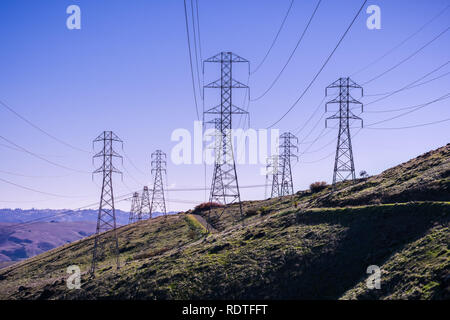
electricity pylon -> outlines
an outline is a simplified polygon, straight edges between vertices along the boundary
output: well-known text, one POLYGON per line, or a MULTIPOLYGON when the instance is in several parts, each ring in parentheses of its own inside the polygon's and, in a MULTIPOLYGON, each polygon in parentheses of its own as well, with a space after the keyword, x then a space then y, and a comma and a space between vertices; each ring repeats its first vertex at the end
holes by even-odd
MULTIPOLYGON (((218 178, 213 179, 212 183, 211 190, 224 190, 221 171, 221 166, 217 165, 221 161, 222 147, 221 121, 219 117, 207 122, 209 124, 214 124, 214 160, 215 158, 213 176, 218 178)), ((225 203, 226 200, 224 196, 221 203, 225 203)))
POLYGON ((151 220, 152 216, 150 200, 149 190, 147 186, 144 186, 142 191, 141 200, 138 213, 138 221, 146 219, 146 217, 151 220))
POLYGON ((103 162, 99 168, 92 173, 102 173, 103 177, 101 196, 95 237, 94 242, 93 255, 91 269, 91 274, 94 275, 97 261, 104 257, 106 243, 111 242, 111 251, 114 256, 115 254, 117 268, 119 268, 119 254, 118 241, 116 229, 116 221, 112 177, 114 173, 122 174, 122 172, 116 169, 113 163, 113 158, 118 158, 122 159, 122 156, 115 151, 113 147, 115 141, 123 145, 123 141, 111 131, 105 131, 93 141, 93 145, 98 142, 102 142, 103 145, 102 150, 93 156, 93 160, 97 158, 102 158, 103 162), (113 231, 106 232, 111 229, 113 231))
POLYGON ((205 63, 220 63, 221 78, 206 85, 205 84, 204 88, 220 89, 220 94, 221 100, 219 105, 208 110, 204 113, 218 115, 219 123, 217 127, 220 131, 220 153, 216 154, 214 168, 210 197, 210 202, 217 201, 225 206, 220 216, 224 213, 226 206, 237 201, 239 204, 240 215, 243 216, 242 206, 241 201, 235 162, 234 160, 232 140, 232 118, 234 114, 246 114, 248 112, 232 104, 232 98, 233 89, 248 89, 248 86, 232 78, 232 67, 234 63, 249 63, 247 60, 231 52, 221 52, 203 62, 205 63))
POLYGON ((352 97, 350 91, 353 89, 361 89, 361 96, 363 96, 363 88, 347 77, 348 78, 340 78, 327 87, 325 91, 325 95, 328 96, 328 89, 339 88, 339 95, 326 103, 326 113, 328 110, 328 104, 339 104, 339 110, 332 116, 327 118, 325 122, 325 127, 327 127, 327 121, 333 119, 339 119, 339 128, 335 159, 333 178, 333 185, 340 181, 345 181, 349 179, 356 180, 353 154, 351 141, 350 126, 350 120, 361 120, 361 128, 363 125, 363 119, 353 114, 350 108, 350 104, 357 104, 361 106, 361 112, 363 112, 363 104, 352 97))
POLYGON ((140 210, 140 203, 139 194, 138 192, 134 192, 131 203, 131 206, 129 218, 129 224, 135 222, 138 218, 140 210))
POLYGON ((281 176, 280 191, 281 196, 289 195, 294 194, 291 162, 291 158, 295 158, 298 159, 298 156, 296 154, 298 151, 298 138, 290 132, 286 132, 281 135, 280 138, 282 140, 280 146, 280 172, 281 176), (295 144, 291 141, 295 140, 295 144), (293 149, 295 149, 295 153, 293 153, 293 149))
POLYGON ((270 198, 279 197, 280 195, 280 191, 279 178, 280 174, 279 169, 279 155, 274 155, 268 158, 267 157, 266 174, 266 182, 267 184, 270 179, 270 175, 272 177, 271 190, 271 194, 270 198))
POLYGON ((150 208, 150 218, 157 208, 159 208, 166 218, 167 213, 166 208, 164 191, 163 176, 162 178, 163 173, 167 174, 166 167, 166 154, 160 150, 156 150, 151 156, 151 166, 152 168, 151 173, 154 174, 154 183, 150 208))

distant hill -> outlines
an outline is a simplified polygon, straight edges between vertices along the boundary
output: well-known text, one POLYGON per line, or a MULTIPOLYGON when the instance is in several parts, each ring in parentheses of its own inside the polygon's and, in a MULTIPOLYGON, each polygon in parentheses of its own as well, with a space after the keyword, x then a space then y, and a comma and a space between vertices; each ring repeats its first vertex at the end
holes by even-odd
POLYGON ((211 216, 208 212, 192 211, 138 222, 118 228, 121 268, 116 270, 113 257, 108 252, 100 259, 95 279, 89 276, 93 240, 93 236, 67 244, 0 270, 0 299, 101 299, 105 298, 126 299, 450 299, 450 192, 450 144, 367 179, 360 179, 353 183, 338 183, 334 189, 328 187, 319 192, 301 191, 293 195, 260 201, 243 201, 244 217, 239 218, 239 204, 233 204, 219 217, 219 209, 214 209, 211 216), (82 273, 82 287, 78 290, 68 290, 66 284, 66 267, 74 264, 80 266, 82 273), (379 266, 381 270, 381 289, 368 289, 366 268, 371 265, 379 266))
MULTIPOLYGON (((0 223, 21 223, 36 219, 40 219, 48 222, 52 221, 63 222, 86 221, 97 221, 98 210, 90 209, 80 210, 60 209, 56 210, 52 209, 30 209, 26 210, 18 209, 0 209, 0 223)), ((128 224, 129 212, 116 209, 116 220, 118 224, 123 225, 128 224)))
POLYGON ((54 248, 88 236, 96 232, 96 223, 92 221, 76 221, 74 222, 38 222, 25 225, 22 227, 16 224, 0 223, 0 262, 17 261, 32 257, 54 248))
MULTIPOLYGON (((97 220, 98 210, 70 210, 32 209, 28 210, 14 209, 0 209, 0 268, 4 267, 14 262, 29 258, 54 248, 83 238, 95 233, 97 220), (32 222, 21 226, 20 224, 25 222, 32 222)), ((120 210, 116 210, 116 218, 118 226, 128 224, 129 213, 120 210)), ((162 213, 154 213, 153 216, 158 217, 162 213)))

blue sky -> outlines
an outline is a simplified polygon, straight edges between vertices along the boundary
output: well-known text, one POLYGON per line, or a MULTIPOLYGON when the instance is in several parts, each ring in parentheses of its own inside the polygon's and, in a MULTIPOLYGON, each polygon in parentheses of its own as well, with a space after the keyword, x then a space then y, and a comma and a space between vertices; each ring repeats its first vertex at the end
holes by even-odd
MULTIPOLYGON (((49 133, 83 150, 92 150, 92 140, 103 130, 112 130, 124 140, 124 150, 139 171, 125 158, 124 181, 115 178, 115 191, 118 195, 142 188, 142 183, 150 184, 150 154, 158 148, 169 154, 175 143, 170 141, 171 132, 178 128, 192 129, 196 118, 187 45, 183 1, 65 0, 3 0, 0 4, 0 38, 2 42, 0 53, 0 100, 49 133), (82 30, 68 30, 66 8, 73 3, 81 7, 82 30)), ((355 73, 403 41, 450 4, 449 1, 401 0, 393 1, 368 1, 381 7, 381 30, 369 30, 366 26, 367 15, 363 10, 345 39, 315 83, 290 114, 276 125, 282 133, 302 126, 323 98, 325 87, 340 77, 351 76, 355 82, 362 84, 400 62, 448 27, 450 9, 380 61, 360 73, 355 73)), ((199 0, 199 9, 202 57, 207 58, 221 51, 232 51, 247 59, 254 68, 266 54, 291 1, 260 0, 236 1, 199 0)), ((336 1, 323 0, 309 29, 290 63, 274 87, 262 99, 250 103, 251 128, 264 129, 279 118, 299 96, 325 60, 361 5, 361 0, 336 1)), ((7 147, 6 141, 0 141, 1 154, 0 178, 26 187, 69 197, 57 197, 25 190, 0 181, 0 207, 74 208, 98 201, 100 176, 92 182, 90 174, 66 170, 7 147)), ((363 130, 352 140, 356 170, 374 174, 449 142, 449 121, 434 125, 401 130, 363 130)), ((51 139, 0 106, 0 135, 58 164, 86 172, 94 170, 90 154, 69 148, 51 139)), ((287 60, 317 2, 296 0, 276 43, 266 61, 250 79, 251 96, 256 97, 264 92, 287 60)), ((446 33, 400 66, 364 86, 365 95, 387 92, 399 89, 448 61, 450 57, 450 31, 446 33)), ((373 113, 369 111, 396 109, 425 103, 449 93, 450 76, 444 76, 434 81, 399 93, 366 106, 362 117, 367 125, 404 112, 373 113)), ((322 180, 331 182, 334 156, 322 159, 335 151, 336 129, 326 129, 332 131, 317 141, 300 159, 293 172, 295 189, 306 189, 311 182, 322 180)), ((406 115, 378 125, 385 128, 403 127, 449 118, 448 100, 443 100, 406 115)), ((176 188, 205 186, 204 165, 176 165, 168 162, 168 184, 176 188)), ((183 201, 202 202, 206 193, 199 192, 170 192, 169 210, 181 210, 193 206, 183 201)), ((259 174, 261 165, 243 165, 237 167, 240 186, 265 184, 265 177, 259 174)), ((242 199, 260 199, 264 197, 264 188, 242 189, 242 199)), ((299 136, 301 141, 325 112, 323 105, 299 136)), ((318 137, 324 126, 323 119, 306 140, 310 141, 318 137)), ((208 68, 204 78, 213 80, 219 76, 216 69, 208 68)), ((237 79, 246 83, 247 77, 245 68, 234 73, 237 79)), ((443 75, 450 70, 448 65, 423 80, 443 75)), ((379 96, 366 96, 359 100, 368 104, 379 96)), ((236 104, 242 106, 242 93, 236 93, 236 104)), ((206 183, 209 187, 212 168, 208 166, 206 183)), ((130 203, 122 202, 117 206, 127 210, 130 203)), ((205 104, 214 104, 214 98, 209 97, 205 104)), ((192 32, 192 16, 188 18, 192 32)))

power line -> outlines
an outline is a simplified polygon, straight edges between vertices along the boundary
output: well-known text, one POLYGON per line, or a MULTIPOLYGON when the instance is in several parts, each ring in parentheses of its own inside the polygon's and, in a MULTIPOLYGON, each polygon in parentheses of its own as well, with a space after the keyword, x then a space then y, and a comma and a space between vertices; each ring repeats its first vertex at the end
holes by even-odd
MULTIPOLYGON (((326 135, 332 132, 330 131, 332 130, 328 130, 324 135, 324 133, 326 130, 326 128, 323 128, 321 132, 319 134, 314 140, 307 142, 300 142, 300 144, 308 144, 309 146, 303 151, 299 154, 301 155, 307 152, 312 145, 313 145, 320 139, 326 135)), ((322 118, 321 116, 321 118, 320 121, 322 118)))
POLYGON ((292 110, 303 97, 312 85, 328 63, 331 58, 334 54, 349 31, 353 25, 355 21, 364 7, 367 1, 368 0, 364 0, 361 6, 354 17, 350 24, 347 28, 343 35, 341 37, 337 44, 325 61, 324 63, 308 85, 299 97, 289 109, 276 121, 266 128, 268 129, 274 126, 280 122, 286 115, 290 113, 292 110))
POLYGON ((372 101, 365 104, 366 106, 380 101, 385 99, 395 94, 408 89, 412 87, 411 86, 415 84, 421 80, 427 77, 431 74, 439 70, 445 66, 450 63, 450 59, 443 64, 431 71, 426 74, 418 79, 399 89, 389 93, 383 97, 381 97, 377 99, 372 101))
MULTIPOLYGON (((293 167, 299 163, 304 164, 311 164, 315 163, 320 162, 331 157, 331 156, 335 155, 336 152, 334 151, 324 157, 316 160, 310 161, 300 161, 296 163, 295 163, 293 167)), ((356 137, 356 135, 363 129, 359 128, 358 131, 357 130, 355 134, 352 134, 352 139, 356 137)), ((304 154, 303 152, 301 155, 304 154)), ((337 138, 334 139, 337 140, 337 138)))
POLYGON ((263 65, 268 56, 275 44, 282 30, 293 5, 294 1, 295 0, 291 0, 290 4, 286 13, 279 28, 277 33, 264 57, 257 67, 256 67, 254 71, 250 72, 250 74, 253 74, 257 72, 259 68, 263 65))
POLYGON ((28 187, 3 179, 1 177, 0 180, 1 181, 10 185, 12 185, 22 189, 38 193, 46 195, 48 195, 61 198, 84 198, 87 196, 72 196, 57 194, 47 192, 38 190, 28 187))
MULTIPOLYGON (((34 223, 43 220, 60 216, 69 215, 75 213, 76 211, 100 205, 98 201, 75 209, 65 210, 64 211, 47 216, 33 219, 20 223, 8 226, 8 229, 10 229, 34 223)), ((170 191, 198 191, 209 190, 208 188, 200 187, 194 187, 192 188, 170 189, 170 191)), ((123 194, 114 198, 116 203, 129 200, 129 197, 135 192, 128 192, 130 193, 123 194)), ((176 199, 166 199, 167 202, 179 203, 194 204, 198 204, 199 202, 192 201, 188 200, 176 199)), ((265 185, 249 185, 245 186, 240 186, 240 188, 254 188, 265 187, 265 185)), ((0 201, 1 202, 5 201, 0 201)))
POLYGON ((390 118, 379 121, 366 125, 366 127, 368 127, 396 119, 406 115, 414 112, 427 106, 442 100, 446 99, 450 97, 450 93, 448 93, 436 99, 426 103, 420 105, 411 110, 398 115, 390 118))
POLYGON ((192 59, 191 46, 190 42, 190 38, 188 22, 188 17, 187 13, 186 0, 184 0, 184 8, 186 27, 187 38, 188 44, 189 57, 191 76, 193 89, 194 99, 196 110, 197 119, 200 120, 198 108, 197 97, 195 86, 195 80, 193 68, 192 59))
MULTIPOLYGON (((6 144, 0 143, 0 146, 4 148, 5 148, 19 152, 24 152, 23 150, 16 148, 6 144)), ((52 155, 47 154, 35 153, 43 157, 56 157, 61 158, 64 156, 52 155)))
POLYGON ((71 168, 54 162, 43 157, 20 146, 6 138, 2 136, 0 136, 0 140, 1 139, 11 144, 20 149, 24 152, 29 154, 41 160, 53 165, 67 170, 76 172, 81 173, 87 173, 91 174, 89 172, 71 168))
MULTIPOLYGON (((74 213, 80 210, 85 209, 96 206, 98 206, 100 202, 95 202, 97 203, 92 203, 88 205, 82 206, 75 209, 66 210, 50 215, 33 219, 23 222, 8 226, 8 229, 14 229, 17 227, 21 227, 36 223, 43 220, 56 217, 73 214, 74 213)), ((119 202, 127 200, 126 198, 124 199, 119 199, 122 198, 127 197, 131 194, 128 193, 117 197, 115 202, 119 202)))
POLYGON ((285 64, 282 68, 269 87, 261 95, 254 99, 249 99, 252 101, 256 101, 260 99, 266 95, 273 87, 275 84, 279 79, 294 55, 297 49, 304 37, 315 15, 322 0, 319 0, 307 24, 301 35, 301 36, 297 42, 296 46, 294 48, 285 64))
MULTIPOLYGON (((315 129, 321 122, 321 121, 325 115, 325 113, 322 113, 321 117, 318 120, 308 133, 308 134, 304 136, 302 140, 301 140, 299 144, 307 144, 310 142, 305 142, 305 141, 312 133, 315 129)), ((324 128, 321 133, 323 132, 325 128, 324 128)))
POLYGON ((337 140, 337 138, 333 138, 331 141, 319 148, 311 151, 306 151, 301 153, 302 155, 305 154, 317 153, 317 152, 321 151, 333 143, 337 140))
POLYGON ((384 58, 401 46, 416 35, 421 31, 428 25, 434 21, 446 11, 450 6, 450 5, 448 5, 430 20, 428 21, 417 30, 397 45, 390 49, 384 54, 367 65, 359 70, 350 75, 350 77, 352 77, 357 74, 363 71, 364 71, 384 58))
POLYGON ((394 130, 407 129, 421 127, 437 124, 445 122, 450 121, 450 117, 446 119, 440 120, 431 122, 414 125, 401 127, 397 127, 383 128, 371 127, 365 129, 374 130, 394 130))
POLYGON ((69 174, 57 176, 46 176, 28 175, 20 173, 12 172, 8 171, 0 170, 0 173, 7 174, 7 175, 23 177, 30 178, 60 178, 69 176, 69 174))
POLYGON ((143 185, 143 183, 139 181, 135 178, 134 177, 124 165, 123 167, 124 171, 126 172, 137 185, 143 185))
POLYGON ((41 202, 45 202, 50 201, 55 199, 53 198, 49 199, 47 199, 31 200, 0 200, 0 203, 32 203, 41 202))
POLYGON ((91 152, 81 149, 69 143, 64 141, 49 133, 43 129, 27 119, 13 109, 4 102, 0 100, 0 105, 1 105, 19 118, 37 130, 54 140, 72 149, 86 153, 91 153, 91 152))
MULTIPOLYGON (((450 72, 447 72, 443 74, 428 80, 422 82, 411 86, 409 86, 403 90, 407 90, 415 88, 429 83, 444 77, 450 74, 450 72)), ((365 94, 365 97, 376 96, 383 96, 388 95, 392 93, 396 93, 396 91, 391 91, 389 92, 380 93, 372 94, 365 94)))
POLYGON ((450 28, 450 27, 448 27, 440 33, 431 40, 411 54, 390 68, 381 73, 367 81, 361 85, 365 85, 374 81, 378 79, 401 65, 405 62, 409 60, 420 52, 440 37, 447 32, 450 28))
POLYGON ((200 26, 199 15, 199 11, 198 0, 196 0, 196 9, 197 25, 198 41, 199 47, 200 61, 202 61, 203 60, 202 55, 201 38, 200 26))
MULTIPOLYGON (((326 129, 327 128, 323 128, 319 135, 316 139, 310 141, 304 142, 299 143, 305 145, 313 144, 319 140, 320 139, 330 134, 333 131, 328 130, 327 132, 326 129)), ((332 127, 329 127, 333 129, 337 128, 337 126, 336 126, 332 127)), ((324 113, 323 115, 325 115, 324 113)), ((309 149, 308 147, 307 149, 309 149)), ((322 120, 322 117, 321 118, 322 120)))
POLYGON ((135 170, 141 174, 145 175, 146 173, 135 165, 134 163, 124 150, 122 152, 124 156, 129 162, 135 170))
POLYGON ((324 96, 320 103, 317 106, 313 113, 303 125, 298 127, 292 131, 296 131, 296 132, 295 135, 299 135, 300 132, 303 131, 303 130, 312 119, 315 115, 320 109, 325 99, 325 96, 324 96), (297 131, 295 130, 299 130, 297 131))
POLYGON ((365 113, 383 113, 396 112, 405 110, 412 109, 426 105, 436 102, 444 100, 450 98, 446 95, 444 96, 439 98, 431 102, 417 105, 404 107, 400 108, 392 109, 381 110, 375 111, 365 111, 365 113))
POLYGON ((194 46, 196 70, 199 90, 199 92, 201 92, 200 77, 198 62, 197 40, 196 30, 195 21, 194 7, 193 0, 190 1, 191 5, 192 23, 192 24, 194 40, 194 46))
MULTIPOLYGON (((7 226, 8 230, 26 226, 37 223, 44 220, 73 214, 80 210, 91 208, 94 210, 98 210, 98 208, 94 208, 92 207, 98 206, 99 202, 95 203, 91 203, 91 204, 74 209, 66 210, 50 215, 29 220, 25 221, 26 222, 17 223, 13 225, 7 226)), ((177 203, 192 204, 198 204, 201 202, 196 202, 188 200, 176 199, 166 199, 167 202, 177 203)), ((129 196, 133 193, 127 193, 116 198, 115 202, 118 203, 124 201, 129 201, 129 196)), ((1 203, 5 201, 0 201, 1 203)))

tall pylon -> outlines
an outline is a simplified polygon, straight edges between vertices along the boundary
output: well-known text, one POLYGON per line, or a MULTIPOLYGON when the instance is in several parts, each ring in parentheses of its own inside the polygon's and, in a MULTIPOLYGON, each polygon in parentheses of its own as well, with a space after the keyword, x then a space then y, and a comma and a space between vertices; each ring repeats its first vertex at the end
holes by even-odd
POLYGON ((94 275, 97 261, 101 259, 105 253, 105 246, 109 241, 111 244, 111 253, 115 255, 117 268, 119 268, 119 254, 118 241, 116 229, 116 222, 113 187, 112 177, 114 173, 122 174, 123 173, 114 167, 113 158, 118 158, 122 159, 122 156, 115 151, 113 147, 114 142, 118 142, 123 146, 123 141, 115 134, 111 131, 105 131, 93 141, 93 144, 100 142, 104 145, 101 150, 93 156, 93 161, 97 158, 102 158, 102 165, 92 174, 102 173, 103 177, 102 188, 98 216, 96 231, 94 242, 93 255, 91 269, 91 274, 94 275), (112 232, 104 233, 107 231, 112 229, 112 232))
POLYGON ((220 94, 221 100, 219 105, 207 110, 204 114, 213 114, 219 116, 220 121, 217 127, 220 132, 220 154, 216 154, 210 196, 210 202, 215 201, 225 205, 224 209, 220 215, 224 212, 226 205, 233 203, 237 201, 239 204, 240 215, 243 216, 242 206, 241 201, 235 162, 234 160, 232 140, 232 118, 234 114, 248 114, 245 110, 232 104, 232 97, 233 89, 248 89, 248 86, 232 78, 232 67, 234 63, 249 63, 247 60, 231 52, 221 52, 203 62, 205 63, 220 63, 221 78, 206 85, 205 84, 204 88, 220 89, 220 94))
MULTIPOLYGON (((214 162, 214 166, 213 177, 218 177, 212 180, 211 190, 224 190, 224 186, 223 183, 221 171, 221 166, 217 165, 221 162, 222 148, 222 139, 221 126, 221 122, 220 118, 216 118, 206 123, 210 124, 214 124, 214 157, 215 161, 214 162)), ((224 196, 219 203, 225 203, 226 199, 224 196)))
POLYGON ((144 186, 142 192, 140 206, 139 205, 138 221, 152 218, 152 214, 151 207, 149 191, 148 186, 144 186))
POLYGON ((265 190, 264 199, 267 199, 268 197, 268 189, 270 177, 272 173, 271 164, 271 157, 268 157, 266 160, 265 174, 266 174, 265 190))
POLYGON ((165 217, 167 216, 165 199, 163 177, 163 173, 167 175, 166 166, 167 165, 166 158, 166 154, 160 150, 156 150, 151 156, 151 166, 152 168, 151 173, 154 174, 154 184, 153 188, 151 204, 150 209, 150 218, 153 212, 158 209, 163 213, 165 217))
POLYGON ((363 104, 353 98, 350 92, 353 89, 361 89, 361 96, 363 96, 363 88, 357 84, 348 77, 344 78, 340 78, 327 87, 326 86, 325 95, 328 96, 328 90, 338 88, 339 90, 339 95, 326 103, 326 113, 328 110, 328 104, 339 104, 339 110, 332 116, 327 118, 325 122, 325 127, 327 127, 327 120, 338 119, 339 121, 339 125, 338 138, 336 150, 333 178, 333 185, 340 181, 355 180, 355 171, 350 130, 350 119, 361 121, 361 128, 363 125, 363 119, 353 114, 350 107, 351 104, 357 104, 361 106, 361 112, 363 112, 363 104))
POLYGON ((133 195, 131 203, 131 206, 129 218, 129 224, 132 223, 134 223, 138 218, 138 217, 140 210, 140 197, 138 192, 134 192, 133 195))
POLYGON ((271 194, 270 198, 279 197, 280 195, 280 189, 279 178, 280 174, 279 169, 280 165, 279 164, 279 159, 280 159, 279 155, 272 155, 271 157, 267 158, 266 173, 266 181, 267 183, 270 179, 271 176, 271 194))
POLYGON ((298 151, 298 138, 290 132, 287 132, 280 135, 281 142, 280 147, 280 172, 281 176, 280 189, 280 195, 283 196, 294 194, 293 182, 291 162, 291 158, 295 158, 298 159, 298 156, 296 154, 298 151), (293 149, 296 149, 294 154, 293 149), (295 143, 292 141, 295 140, 295 143))

